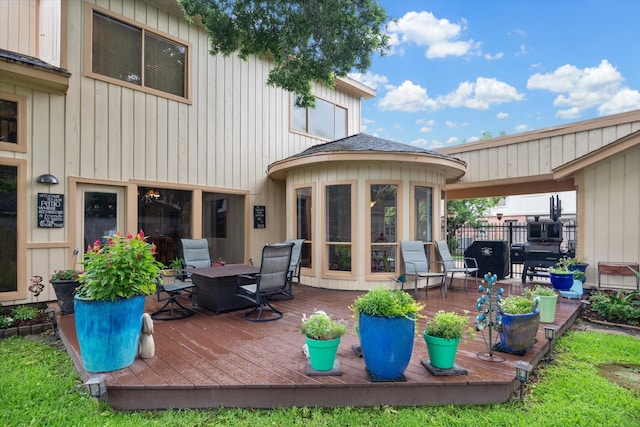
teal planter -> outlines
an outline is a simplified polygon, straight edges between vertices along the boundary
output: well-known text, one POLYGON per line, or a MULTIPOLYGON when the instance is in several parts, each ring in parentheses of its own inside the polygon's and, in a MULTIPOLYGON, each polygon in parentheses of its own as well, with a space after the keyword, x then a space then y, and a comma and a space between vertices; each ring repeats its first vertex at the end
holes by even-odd
POLYGON ((141 331, 145 300, 145 296, 138 296, 126 299, 118 299, 114 301, 98 301, 82 299, 76 296, 74 302, 76 330, 79 343, 82 362, 86 370, 90 372, 106 372, 125 368, 134 362, 137 354, 139 338, 141 331))
POLYGON ((453 339, 449 339, 431 336, 423 332, 423 335, 427 348, 430 360, 429 361, 433 367, 441 369, 452 369, 454 365, 458 346, 461 338, 453 339))
POLYGON ((365 364, 371 376, 379 380, 395 380, 402 377, 410 360, 413 348, 415 329, 415 321, 402 317, 393 317, 371 316, 361 313, 359 319, 359 331, 361 348, 365 364))
POLYGON ((556 308, 558 296, 554 295, 555 296, 537 296, 539 302, 538 307, 540 311, 540 322, 547 323, 553 323, 555 319, 556 308))
POLYGON ((340 337, 330 340, 316 340, 307 337, 306 341, 308 348, 311 366, 314 369, 318 371, 327 371, 333 368, 339 344, 341 340, 340 337))

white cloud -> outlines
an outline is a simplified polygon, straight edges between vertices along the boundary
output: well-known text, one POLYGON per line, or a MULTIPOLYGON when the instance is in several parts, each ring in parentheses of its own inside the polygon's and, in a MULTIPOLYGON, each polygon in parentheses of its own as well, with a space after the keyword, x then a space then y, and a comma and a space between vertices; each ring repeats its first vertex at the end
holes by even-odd
POLYGON ((482 140, 481 139, 481 138, 477 136, 472 136, 474 137, 471 137, 464 142, 470 143, 475 142, 482 140))
POLYGON ((396 22, 390 23, 388 28, 395 53, 400 43, 413 43, 419 46, 427 46, 425 54, 427 58, 441 58, 449 56, 461 56, 478 53, 480 44, 472 40, 460 40, 461 34, 466 28, 466 20, 462 19, 459 24, 453 23, 446 19, 438 19, 432 13, 423 11, 419 12, 412 11, 407 13, 396 22))
POLYGON ((434 109, 436 105, 435 101, 429 98, 426 89, 407 80, 398 87, 391 87, 378 104, 379 111, 397 111, 412 112, 423 111, 428 108, 434 109))
POLYGON ((499 119, 505 119, 509 117, 509 114, 504 112, 500 112, 496 114, 496 118, 499 119))
POLYGON ((433 127, 436 123, 436 121, 432 119, 428 120, 427 120, 423 118, 420 118, 416 120, 415 124, 425 124, 428 126, 433 127))
POLYGON ((388 79, 385 75, 375 74, 368 71, 365 73, 349 73, 348 76, 349 77, 376 90, 380 87, 384 86, 388 84, 388 79))
POLYGON ((528 126, 524 124, 520 124, 515 127, 515 130, 518 132, 523 132, 527 130, 528 130, 528 126))
POLYGON ((527 83, 527 88, 545 90, 559 94, 552 104, 557 107, 561 107, 556 114, 556 117, 568 119, 578 118, 585 109, 598 106, 599 115, 605 115, 640 108, 640 92, 622 86, 624 79, 617 69, 606 60, 602 60, 598 66, 589 68, 580 69, 573 65, 566 64, 549 73, 544 74, 538 73, 531 76, 527 83))
POLYGON ((640 92, 636 90, 632 90, 628 88, 624 88, 618 92, 609 100, 600 105, 597 112, 602 116, 609 115, 636 109, 640 109, 640 92))
POLYGON ((421 127, 420 130, 421 133, 425 133, 432 132, 434 128, 426 126, 425 127, 421 127))
POLYGON ((458 124, 456 122, 450 121, 445 121, 445 125, 449 127, 450 128, 454 129, 458 127, 458 124))
POLYGON ((519 101, 523 99, 524 95, 517 92, 515 88, 506 83, 497 80, 493 78, 478 77, 475 82, 462 82, 455 91, 438 98, 438 104, 450 107, 465 107, 480 110, 487 110, 490 106, 515 101, 519 101))
POLYGON ((447 145, 453 145, 458 143, 459 141, 460 140, 456 137, 450 137, 447 141, 447 145))
POLYGON ((501 59, 504 57, 504 53, 502 52, 498 52, 500 53, 492 54, 486 54, 484 55, 485 59, 490 60, 496 60, 501 59))

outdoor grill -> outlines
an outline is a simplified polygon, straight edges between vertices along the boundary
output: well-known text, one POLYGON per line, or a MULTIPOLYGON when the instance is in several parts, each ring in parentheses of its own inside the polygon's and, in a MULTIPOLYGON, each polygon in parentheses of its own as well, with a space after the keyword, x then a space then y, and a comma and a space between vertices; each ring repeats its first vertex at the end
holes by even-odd
POLYGON ((527 241, 522 246, 522 254, 524 261, 524 265, 522 275, 522 283, 526 283, 526 277, 529 276, 530 280, 533 280, 533 276, 548 276, 546 270, 556 264, 566 254, 561 251, 561 243, 563 239, 562 232, 562 223, 558 221, 536 221, 527 223, 527 241))

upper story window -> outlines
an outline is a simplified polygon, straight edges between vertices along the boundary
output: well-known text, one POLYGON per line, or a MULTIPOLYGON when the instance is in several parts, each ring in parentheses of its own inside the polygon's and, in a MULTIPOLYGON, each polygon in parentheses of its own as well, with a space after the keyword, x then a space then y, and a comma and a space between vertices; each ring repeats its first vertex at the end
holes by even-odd
POLYGON ((311 134, 326 139, 333 140, 343 138, 347 136, 347 110, 330 102, 317 98, 315 108, 300 108, 295 106, 295 93, 292 97, 293 112, 292 117, 292 129, 311 134))
POLYGON ((143 88, 168 94, 187 99, 187 46, 144 28, 133 25, 100 12, 93 10, 92 21, 91 59, 90 67, 91 71, 96 78, 104 77, 109 81, 115 80, 126 86, 137 88, 143 88))
POLYGON ((10 93, 0 92, 0 149, 12 151, 26 152, 26 97, 10 93))

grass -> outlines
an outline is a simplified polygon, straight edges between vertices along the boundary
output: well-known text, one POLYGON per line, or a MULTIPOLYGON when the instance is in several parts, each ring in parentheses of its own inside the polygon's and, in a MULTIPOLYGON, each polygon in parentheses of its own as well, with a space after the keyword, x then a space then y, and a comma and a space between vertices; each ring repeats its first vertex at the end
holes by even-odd
POLYGON ((640 426, 640 393, 626 389, 606 380, 598 374, 597 365, 601 363, 620 362, 639 363, 640 339, 630 336, 588 331, 584 332, 570 331, 554 344, 554 363, 540 365, 534 374, 524 401, 513 400, 507 403, 482 406, 395 407, 383 406, 371 408, 295 408, 272 410, 246 410, 240 409, 116 412, 88 397, 66 353, 42 343, 17 337, 0 341, 0 426, 228 426, 387 426, 412 426, 429 424, 447 426, 489 425, 498 426, 565 426, 569 425, 592 426, 640 426))

